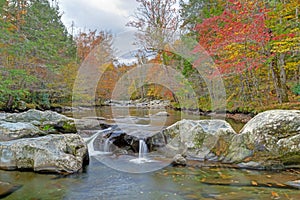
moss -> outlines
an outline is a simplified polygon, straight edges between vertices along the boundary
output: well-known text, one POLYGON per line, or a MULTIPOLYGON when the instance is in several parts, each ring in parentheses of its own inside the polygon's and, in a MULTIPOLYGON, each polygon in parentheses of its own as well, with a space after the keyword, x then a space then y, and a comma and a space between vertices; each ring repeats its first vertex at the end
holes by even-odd
POLYGON ((202 134, 196 134, 196 136, 194 138, 194 143, 196 148, 201 148, 203 145, 205 138, 206 137, 202 134))
POLYGON ((54 127, 51 125, 48 124, 42 127, 43 132, 44 131, 50 131, 54 130, 54 127))
POLYGON ((291 153, 287 154, 282 157, 282 161, 284 165, 295 165, 300 164, 300 153, 291 153))
POLYGON ((70 122, 64 122, 62 128, 63 128, 63 132, 68 133, 73 133, 77 132, 77 130, 75 124, 71 124, 70 122))

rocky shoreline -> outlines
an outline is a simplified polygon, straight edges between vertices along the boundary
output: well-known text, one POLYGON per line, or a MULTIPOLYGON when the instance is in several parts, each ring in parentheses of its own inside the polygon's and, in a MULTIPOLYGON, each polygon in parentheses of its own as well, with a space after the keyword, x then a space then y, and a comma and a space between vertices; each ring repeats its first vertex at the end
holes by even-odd
MULTIPOLYGON (((150 151, 157 151, 169 158, 177 156, 176 160, 183 164, 183 160, 196 160, 202 162, 218 162, 224 164, 231 164, 241 168, 262 169, 284 169, 291 166, 300 167, 300 114, 299 110, 271 110, 259 114, 250 120, 239 133, 235 132, 229 123, 222 120, 182 120, 168 127, 159 133, 150 135, 144 138, 150 151)), ((0 169, 13 170, 19 170, 30 169, 37 172, 66 173, 72 173, 80 171, 88 162, 88 147, 82 135, 88 136, 95 133, 95 129, 107 128, 111 126, 105 123, 103 119, 93 118, 75 119, 50 111, 30 110, 22 113, 0 113, 0 169), (79 134, 77 129, 81 130, 79 134)), ((118 151, 124 153, 137 153, 139 138, 131 133, 126 133, 116 127, 107 133, 103 138, 108 138, 118 151)))

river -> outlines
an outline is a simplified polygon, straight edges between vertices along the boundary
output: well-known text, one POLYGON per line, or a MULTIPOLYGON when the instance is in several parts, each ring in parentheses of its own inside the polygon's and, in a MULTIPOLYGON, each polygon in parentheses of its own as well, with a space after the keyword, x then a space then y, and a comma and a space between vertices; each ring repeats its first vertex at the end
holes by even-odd
MULTIPOLYGON (((89 200, 98 199, 102 200, 137 199, 149 200, 168 199, 172 200, 181 199, 202 199, 206 200, 219 199, 300 199, 300 190, 292 189, 285 189, 280 187, 287 181, 294 180, 300 178, 300 174, 294 171, 276 172, 244 170, 239 170, 225 167, 221 168, 174 167, 168 166, 158 170, 146 173, 130 173, 118 171, 107 166, 95 158, 91 158, 90 164, 80 173, 66 176, 49 174, 39 174, 31 172, 0 171, 0 180, 16 184, 22 187, 4 199, 11 200, 42 200, 71 199, 89 200)), ((134 119, 138 124, 155 126, 156 120, 149 120, 149 110, 143 109, 132 109, 128 110, 121 108, 113 114, 109 108, 103 108, 96 111, 97 116, 106 118, 110 123, 114 118, 123 119, 134 119)), ((171 110, 167 110, 170 115, 164 120, 164 125, 168 126, 179 120, 184 118, 191 119, 199 119, 199 116, 192 115, 171 110)), ((84 110, 86 111, 75 114, 78 117, 89 116, 94 114, 89 110, 84 110)), ((229 121, 236 131, 242 127, 242 123, 235 123, 229 121)))

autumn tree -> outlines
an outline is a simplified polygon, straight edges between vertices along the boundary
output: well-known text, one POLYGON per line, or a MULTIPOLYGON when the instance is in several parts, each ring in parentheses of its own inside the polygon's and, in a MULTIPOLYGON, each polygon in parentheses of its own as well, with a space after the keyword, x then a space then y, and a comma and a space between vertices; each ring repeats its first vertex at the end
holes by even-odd
POLYGON ((180 0, 180 12, 181 20, 183 21, 181 25, 181 29, 188 30, 187 34, 191 35, 192 34, 198 34, 195 30, 196 25, 203 22, 204 19, 219 15, 221 14, 225 7, 226 1, 216 0, 190 0, 188 1, 180 0))
POLYGON ((299 1, 295 0, 283 1, 279 0, 269 4, 270 8, 270 12, 268 12, 268 17, 267 24, 270 29, 271 39, 269 48, 270 54, 269 53, 270 61, 270 68, 272 75, 277 96, 279 103, 288 102, 288 85, 287 87, 288 74, 299 76, 300 66, 300 58, 299 54, 300 48, 300 31, 299 24, 300 26, 299 15, 299 1))
MULTIPOLYGON (((269 30, 265 25, 266 15, 266 9, 264 8, 264 4, 257 0, 253 1, 241 2, 243 1, 229 0, 222 14, 205 19, 196 28, 199 35, 199 43, 214 60, 218 71, 222 73, 225 76, 233 75, 234 76, 240 77, 240 83, 239 96, 244 101, 254 101, 255 98, 260 99, 260 89, 258 79, 253 71, 255 69, 261 68, 267 60, 265 49, 270 39, 269 30)), ((201 51, 201 49, 194 49, 195 52, 201 51)), ((198 63, 202 61, 200 60, 195 62, 198 63)))
POLYGON ((97 30, 91 31, 91 30, 88 32, 80 32, 75 38, 77 49, 77 55, 80 63, 81 62, 89 55, 89 54, 93 49, 100 46, 108 52, 106 53, 110 55, 113 53, 112 48, 112 34, 108 32, 103 31, 99 31, 99 33, 97 30))
MULTIPOLYGON (((103 31, 98 32, 96 31, 90 31, 86 33, 80 33, 76 38, 78 57, 81 67, 78 73, 77 78, 74 84, 73 104, 84 104, 95 105, 95 100, 100 101, 102 100, 101 97, 105 97, 109 93, 105 90, 104 92, 99 89, 98 84, 104 88, 108 87, 102 83, 104 77, 105 82, 106 80, 105 73, 109 74, 114 73, 114 66, 112 66, 113 56, 112 39, 113 39, 111 34, 103 31), (95 97, 96 94, 101 96, 95 97)), ((112 81, 108 81, 108 84, 113 82, 112 81)))

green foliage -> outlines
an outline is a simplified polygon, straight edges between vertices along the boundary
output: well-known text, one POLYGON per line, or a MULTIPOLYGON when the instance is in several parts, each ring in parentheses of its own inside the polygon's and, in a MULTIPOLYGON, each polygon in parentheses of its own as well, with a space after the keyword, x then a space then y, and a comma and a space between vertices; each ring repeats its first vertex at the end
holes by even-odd
POLYGON ((16 107, 16 102, 20 100, 26 100, 27 95, 29 95, 30 91, 29 92, 28 86, 36 81, 35 77, 28 74, 25 70, 21 69, 7 69, 3 68, 1 69, 0 70, 0 94, 1 92, 0 101, 4 105, 5 109, 10 111, 16 107))
POLYGON ((292 92, 296 95, 300 95, 300 84, 295 85, 292 89, 292 92))
POLYGON ((70 58, 74 58, 76 51, 74 43, 71 36, 69 36, 66 29, 61 20, 61 15, 59 14, 59 10, 58 6, 51 7, 48 0, 34 0, 27 10, 27 12, 24 18, 25 22, 21 28, 21 32, 25 35, 26 41, 24 42, 26 54, 29 58, 33 60, 38 59, 38 62, 42 62, 47 63, 48 66, 53 66, 64 64, 68 62, 70 58))
MULTIPOLYGON (((66 28, 61 20, 61 16, 58 5, 52 2, 52 7, 48 0, 32 0, 28 1, 22 0, 10 0, 9 3, 5 0, 0 0, 0 64, 1 72, 0 83, 1 93, 0 102, 2 109, 11 110, 15 107, 15 102, 26 99, 26 103, 37 104, 39 108, 50 108, 50 104, 54 101, 52 98, 56 98, 56 93, 65 93, 68 95, 60 95, 64 98, 67 96, 69 101, 70 89, 65 85, 66 69, 70 63, 75 63, 71 65, 76 67, 76 44, 72 37, 67 32, 66 28)), ((71 75, 70 71, 68 71, 67 75, 71 75)))
POLYGON ((42 130, 45 131, 49 132, 47 131, 53 131, 54 129, 54 127, 53 126, 46 124, 48 125, 43 126, 42 130))

